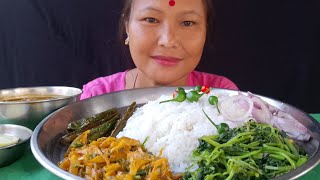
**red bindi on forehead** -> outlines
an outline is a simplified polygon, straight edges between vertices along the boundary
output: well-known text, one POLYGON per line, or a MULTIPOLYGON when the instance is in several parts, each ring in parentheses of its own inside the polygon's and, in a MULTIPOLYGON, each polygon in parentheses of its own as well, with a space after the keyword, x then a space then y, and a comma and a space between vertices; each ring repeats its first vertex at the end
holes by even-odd
POLYGON ((175 5, 175 1, 173 0, 169 0, 169 4, 170 6, 174 6, 175 5))

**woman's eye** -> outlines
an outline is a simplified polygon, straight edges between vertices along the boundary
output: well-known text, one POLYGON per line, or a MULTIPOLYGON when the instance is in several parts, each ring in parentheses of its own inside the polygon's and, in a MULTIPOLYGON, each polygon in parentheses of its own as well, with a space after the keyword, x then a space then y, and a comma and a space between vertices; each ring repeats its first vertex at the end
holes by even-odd
POLYGON ((186 27, 194 25, 195 23, 191 21, 183 21, 182 24, 184 26, 188 26, 186 27))
POLYGON ((154 18, 145 18, 145 21, 149 23, 157 23, 159 21, 154 18))

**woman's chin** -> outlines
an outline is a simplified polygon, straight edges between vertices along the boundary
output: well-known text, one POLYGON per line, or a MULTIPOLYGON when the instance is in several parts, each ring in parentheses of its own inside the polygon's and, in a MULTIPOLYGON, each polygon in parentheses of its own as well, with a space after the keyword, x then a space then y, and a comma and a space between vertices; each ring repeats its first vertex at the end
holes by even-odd
MULTIPOLYGON (((169 76, 169 78, 167 78, 161 77, 156 79, 156 85, 159 86, 185 86, 187 83, 187 78, 175 79, 177 78, 170 78, 171 77, 177 77, 173 75, 171 76, 169 76)), ((167 76, 169 75, 165 75, 167 76)))

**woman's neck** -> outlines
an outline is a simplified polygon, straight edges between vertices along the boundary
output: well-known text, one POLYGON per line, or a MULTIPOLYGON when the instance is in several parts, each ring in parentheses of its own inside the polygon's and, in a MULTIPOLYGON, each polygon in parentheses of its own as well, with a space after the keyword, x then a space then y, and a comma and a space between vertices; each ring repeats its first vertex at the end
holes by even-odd
POLYGON ((162 84, 155 81, 151 79, 141 71, 140 71, 136 68, 131 70, 130 69, 127 73, 126 78, 126 89, 141 88, 153 87, 162 86, 186 86, 188 81, 188 76, 181 78, 173 82, 168 83, 166 84, 162 84))

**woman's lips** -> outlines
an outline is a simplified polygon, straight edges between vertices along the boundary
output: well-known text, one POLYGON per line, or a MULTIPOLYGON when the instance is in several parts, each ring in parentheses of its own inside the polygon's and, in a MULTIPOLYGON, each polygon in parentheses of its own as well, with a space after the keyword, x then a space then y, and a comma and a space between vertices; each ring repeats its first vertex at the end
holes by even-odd
POLYGON ((179 63, 182 59, 177 58, 168 56, 150 56, 160 64, 166 66, 173 66, 179 63))

